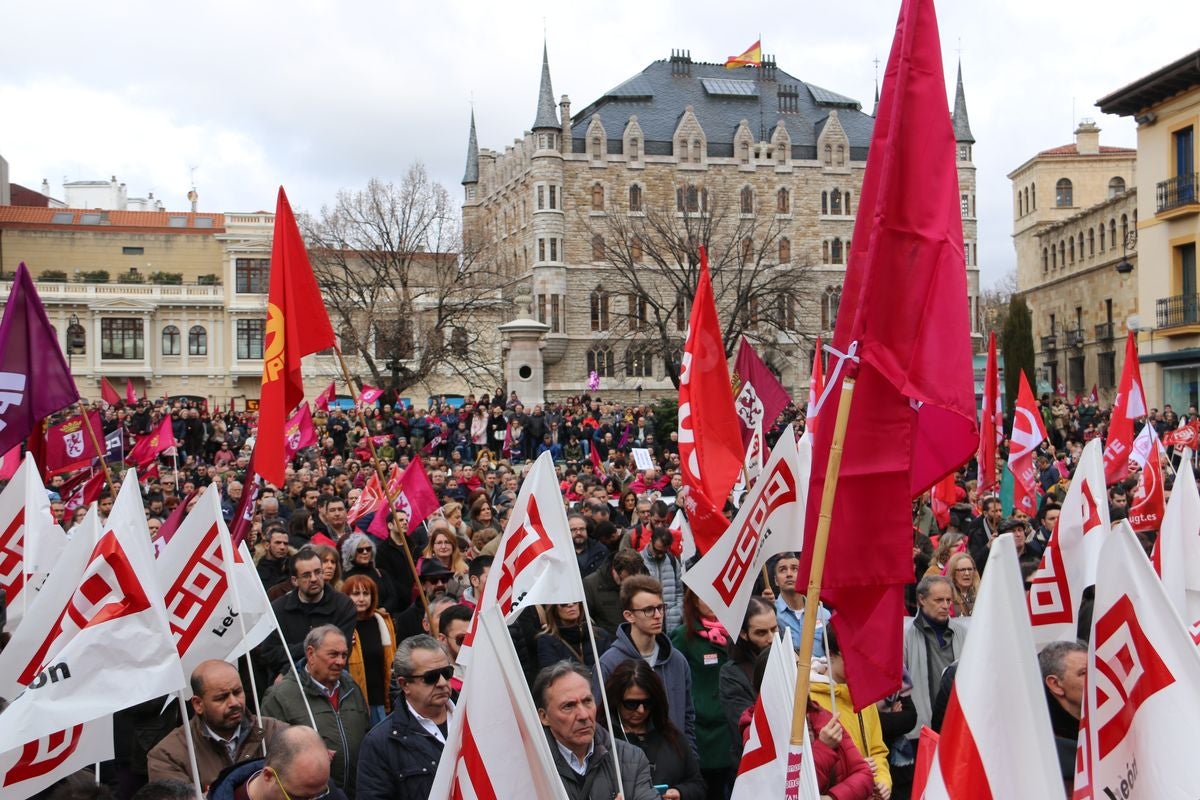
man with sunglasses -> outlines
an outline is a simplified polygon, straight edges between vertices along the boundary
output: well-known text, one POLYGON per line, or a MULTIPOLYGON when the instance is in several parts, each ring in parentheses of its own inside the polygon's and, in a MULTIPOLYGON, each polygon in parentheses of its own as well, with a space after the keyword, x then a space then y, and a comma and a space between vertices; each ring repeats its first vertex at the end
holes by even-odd
POLYGON ((403 640, 396 650, 394 670, 403 698, 388 717, 370 731, 363 742, 359 762, 356 800, 427 800, 447 737, 453 708, 450 681, 455 671, 443 647, 431 636, 419 635, 403 640))
POLYGON ((222 773, 213 784, 207 796, 212 800, 346 800, 346 795, 330 782, 330 754, 320 736, 309 727, 297 725, 286 728, 268 740, 268 758, 243 762, 222 773))

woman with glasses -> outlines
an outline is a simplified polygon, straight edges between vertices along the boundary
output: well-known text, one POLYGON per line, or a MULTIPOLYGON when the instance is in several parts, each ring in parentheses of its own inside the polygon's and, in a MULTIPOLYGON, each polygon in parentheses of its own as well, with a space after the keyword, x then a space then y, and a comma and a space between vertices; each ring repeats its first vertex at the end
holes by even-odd
POLYGON ((972 557, 966 552, 953 554, 946 563, 946 576, 951 579, 952 591, 952 615, 959 617, 968 617, 972 615, 979 587, 979 575, 972 557))
POLYGON ((356 574, 345 579, 341 591, 349 596, 358 614, 347 668, 367 701, 372 726, 383 720, 391 710, 391 700, 389 688, 390 675, 396 646, 396 635, 390 615, 379 606, 379 595, 376 582, 366 575, 356 574))
POLYGON ((360 533, 352 533, 342 545, 342 570, 343 580, 356 575, 366 576, 376 583, 378 594, 378 605, 386 608, 392 604, 392 594, 391 581, 386 580, 376 565, 376 542, 371 536, 360 533))
POLYGON ((740 720, 744 712, 753 706, 757 697, 753 679, 757 657, 769 649, 778 630, 775 608, 771 603, 759 596, 752 596, 749 601, 742 628, 731 649, 730 658, 719 670, 719 684, 720 700, 731 735, 731 753, 735 763, 740 761, 742 750, 742 738, 740 734, 740 720))
MULTIPOLYGON (((592 650, 591 643, 580 602, 570 602, 544 606, 545 625, 536 638, 538 670, 566 659, 592 669, 596 664, 596 654, 592 650)), ((607 650, 613 638, 604 630, 593 625, 598 650, 601 655, 607 650)))
POLYGON ((642 748, 650 763, 654 785, 668 787, 660 793, 664 800, 703 800, 706 796, 706 789, 698 761, 681 731, 670 720, 666 693, 662 681, 644 659, 632 659, 623 662, 612 671, 605 685, 609 705, 608 712, 616 737, 642 748))

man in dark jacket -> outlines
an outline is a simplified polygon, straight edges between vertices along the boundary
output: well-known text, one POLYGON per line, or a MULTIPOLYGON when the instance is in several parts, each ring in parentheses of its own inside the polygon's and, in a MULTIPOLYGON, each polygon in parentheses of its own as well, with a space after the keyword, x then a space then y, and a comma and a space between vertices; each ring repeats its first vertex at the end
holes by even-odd
POLYGON ((618 793, 613 753, 620 765, 621 791, 624 800, 658 800, 649 763, 642 749, 622 741, 612 742, 603 728, 596 725, 596 704, 591 688, 591 674, 578 663, 563 661, 542 669, 533 684, 532 693, 541 723, 544 727, 558 773, 570 800, 612 800, 618 793))
POLYGON ((286 529, 278 523, 266 530, 267 544, 267 549, 256 565, 257 573, 265 589, 269 589, 291 577, 289 561, 292 554, 286 529))
POLYGON ((298 662, 304 655, 303 641, 310 630, 331 623, 342 631, 347 641, 351 641, 357 618, 355 607, 349 597, 325 585, 320 557, 313 548, 305 547, 296 554, 291 563, 291 583, 296 588, 271 603, 284 638, 281 642, 278 634, 272 634, 263 644, 263 657, 273 676, 290 673, 289 663, 298 662))
POLYGON ((403 640, 396 649, 395 669, 405 702, 398 702, 389 717, 372 729, 363 742, 359 760, 356 800, 427 800, 448 733, 451 713, 450 696, 454 668, 445 652, 435 639, 424 634, 403 640))
POLYGON ((608 549, 598 542, 588 536, 588 530, 587 519, 581 514, 574 512, 568 515, 569 527, 580 571, 581 576, 585 578, 603 566, 603 562, 607 560, 608 549))
POLYGON ((1075 776, 1075 747, 1079 723, 1083 708, 1087 668, 1087 646, 1081 641, 1056 641, 1045 646, 1039 654, 1039 665, 1043 680, 1056 747, 1064 782, 1070 789, 1075 776))
POLYGON ((612 557, 610 562, 600 567, 583 579, 583 583, 587 607, 595 624, 614 636, 618 627, 624 622, 623 612, 620 600, 620 584, 632 575, 642 575, 646 573, 646 567, 640 554, 630 550, 618 550, 612 557))
POLYGON ((330 782, 330 761, 321 737, 309 727, 292 726, 275 735, 269 742, 269 755, 267 759, 242 762, 224 771, 213 784, 207 796, 212 800, 232 800, 239 796, 251 797, 260 800, 285 800, 289 798, 306 798, 323 796, 324 800, 346 800, 346 795, 330 782))

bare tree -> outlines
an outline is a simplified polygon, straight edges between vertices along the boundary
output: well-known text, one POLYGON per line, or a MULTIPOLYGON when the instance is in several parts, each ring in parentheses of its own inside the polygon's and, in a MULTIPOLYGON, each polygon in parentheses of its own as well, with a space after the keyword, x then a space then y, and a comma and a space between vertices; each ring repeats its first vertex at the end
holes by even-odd
MULTIPOLYGON (((699 274, 699 246, 706 246, 725 350, 730 356, 742 335, 757 345, 768 341, 792 349, 810 339, 802 320, 810 319, 817 304, 808 264, 802 263, 775 214, 737 214, 698 186, 681 187, 674 208, 643 206, 638 214, 614 213, 586 221, 591 237, 591 261, 601 265, 596 292, 591 296, 593 330, 606 331, 609 337, 645 342, 644 348, 626 347, 627 359, 635 359, 644 351, 664 359, 668 378, 678 387, 679 355, 684 344, 688 319, 699 274)), ((627 374, 639 375, 637 363, 627 366, 627 374)))
POLYGON ((437 374, 459 376, 469 385, 493 385, 500 380, 498 344, 491 338, 502 315, 504 280, 480 250, 464 250, 460 213, 444 187, 430 179, 422 163, 411 165, 399 185, 372 178, 363 190, 340 190, 333 205, 323 207, 317 216, 303 216, 300 223, 309 246, 313 269, 347 354, 358 356, 376 384, 389 384, 399 391, 423 383, 437 374))
POLYGON ((981 290, 979 300, 982 322, 982 329, 985 335, 989 331, 995 331, 999 332, 1004 329, 1012 298, 1018 293, 1017 273, 1015 267, 998 279, 992 287, 981 290))

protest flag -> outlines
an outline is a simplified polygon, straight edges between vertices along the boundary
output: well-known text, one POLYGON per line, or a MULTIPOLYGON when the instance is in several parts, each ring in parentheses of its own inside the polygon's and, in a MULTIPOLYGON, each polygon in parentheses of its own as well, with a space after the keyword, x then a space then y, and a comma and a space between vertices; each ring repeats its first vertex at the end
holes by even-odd
POLYGON ((8 621, 7 628, 10 632, 16 629, 30 603, 30 576, 47 574, 66 544, 66 537, 61 527, 53 521, 49 500, 33 457, 27 453, 9 482, 0 493, 0 587, 6 599, 8 621))
POLYGON ((336 398, 336 382, 331 381, 330 385, 325 389, 314 399, 314 403, 317 408, 323 411, 328 411, 331 401, 336 398))
POLYGON ((1040 489, 1034 455, 1035 451, 1047 437, 1046 431, 1034 397, 1025 375, 1022 371, 1019 377, 1019 390, 1015 407, 1007 468, 1014 478, 1013 506, 1030 517, 1035 516, 1038 508, 1038 493, 1040 489))
MULTIPOLYGON (((103 452, 97 453, 87 440, 83 419, 80 415, 75 415, 60 423, 49 427, 45 432, 44 453, 41 463, 46 475, 52 476, 76 470, 90 465, 94 457, 107 455, 103 452)), ((102 430, 100 412, 92 411, 88 415, 93 431, 102 430)))
POLYGON ((1152 562, 1172 605, 1185 624, 1195 644, 1200 647, 1200 534, 1200 496, 1189 459, 1183 459, 1180 464, 1171 496, 1168 502, 1152 555, 1152 562))
POLYGON ((105 376, 101 376, 101 398, 103 402, 111 406, 119 405, 121 401, 121 397, 105 376))
POLYGON ((171 415, 164 415, 160 424, 152 431, 142 436, 138 437, 126 457, 126 463, 142 470, 162 453, 175 446, 175 441, 171 415))
POLYGON ((1139 465, 1138 480, 1129 502, 1127 511, 1130 524, 1135 531, 1157 531, 1161 525, 1165 508, 1165 490, 1162 467, 1162 456, 1165 454, 1153 425, 1145 424, 1133 443, 1130 459, 1139 465))
POLYGON ((743 449, 747 448, 751 438, 756 431, 769 430, 779 415, 791 400, 790 395, 747 339, 742 336, 734 365, 735 391, 735 409, 740 422, 743 449))
POLYGON ((1130 330, 1126 343, 1125 361, 1117 396, 1112 409, 1104 451, 1105 479, 1110 485, 1124 479, 1128 474, 1128 462, 1133 442, 1133 422, 1147 414, 1147 406, 1140 371, 1135 332, 1130 330))
POLYGON ((287 414, 303 401, 304 391, 301 364, 303 356, 336 346, 335 337, 299 231, 284 189, 279 187, 271 259, 264 359, 256 446, 258 475, 275 486, 283 486, 285 474, 284 427, 287 414))
POLYGON ((0 755, 0 800, 23 800, 36 795, 61 780, 80 770, 113 759, 115 752, 113 724, 111 714, 94 720, 75 725, 28 742, 0 755))
POLYGON ((132 406, 136 405, 138 401, 137 395, 131 378, 127 378, 125 390, 125 400, 128 406, 132 406))
POLYGON ((977 490, 980 496, 995 493, 998 489, 996 468, 997 454, 1004 441, 1002 401, 999 379, 995 332, 989 332, 988 352, 984 380, 982 415, 980 427, 980 443, 977 455, 977 490))
POLYGON ((286 422, 284 430, 285 439, 284 450, 285 461, 290 461, 299 450, 318 444, 318 438, 309 407, 307 403, 302 403, 286 422))

